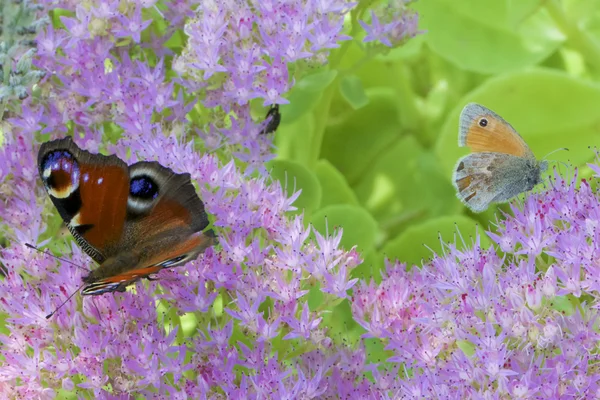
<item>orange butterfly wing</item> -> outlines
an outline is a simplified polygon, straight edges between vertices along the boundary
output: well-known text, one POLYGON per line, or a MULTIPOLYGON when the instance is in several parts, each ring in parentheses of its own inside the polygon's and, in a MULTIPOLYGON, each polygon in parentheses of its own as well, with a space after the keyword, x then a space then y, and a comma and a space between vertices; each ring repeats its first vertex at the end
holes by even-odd
POLYGON ((463 147, 467 145, 473 153, 488 152, 500 153, 529 158, 535 157, 526 143, 513 127, 501 117, 492 111, 478 104, 472 103, 466 105, 461 114, 460 119, 459 146, 463 147))

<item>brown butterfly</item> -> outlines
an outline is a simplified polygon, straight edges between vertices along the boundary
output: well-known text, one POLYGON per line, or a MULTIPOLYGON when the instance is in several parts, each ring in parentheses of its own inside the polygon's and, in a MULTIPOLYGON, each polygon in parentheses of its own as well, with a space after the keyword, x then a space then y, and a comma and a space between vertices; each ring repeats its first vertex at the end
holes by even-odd
POLYGON ((491 203, 506 201, 524 192, 528 191, 541 182, 541 175, 547 168, 547 161, 538 161, 533 153, 523 139, 511 125, 494 112, 479 104, 471 103, 466 105, 460 115, 459 134, 459 147, 468 146, 472 153, 460 159, 456 165, 453 180, 459 199, 474 212, 481 212, 488 208, 491 203))
POLYGON ((139 162, 129 166, 115 155, 107 156, 91 153, 80 148, 69 137, 42 144, 38 154, 38 166, 40 175, 48 194, 76 241, 87 254, 100 265, 83 278, 84 285, 82 295, 97 295, 116 291, 123 292, 127 286, 143 278, 147 278, 163 269, 184 264, 194 259, 217 241, 212 230, 202 231, 209 225, 204 206, 191 183, 189 174, 177 174, 156 162, 139 162))

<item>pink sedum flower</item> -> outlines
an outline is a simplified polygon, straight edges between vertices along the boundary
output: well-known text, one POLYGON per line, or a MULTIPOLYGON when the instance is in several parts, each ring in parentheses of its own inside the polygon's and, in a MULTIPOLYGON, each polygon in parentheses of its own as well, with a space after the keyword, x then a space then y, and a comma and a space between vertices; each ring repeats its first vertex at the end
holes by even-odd
POLYGON ((588 359, 597 358, 599 334, 597 328, 600 266, 598 262, 599 240, 598 232, 590 227, 600 220, 600 199, 585 179, 577 189, 575 176, 569 183, 556 173, 553 188, 544 193, 529 196, 522 211, 513 205, 514 217, 508 216, 490 236, 507 255, 501 256, 495 248, 481 249, 478 238, 472 247, 462 250, 453 245, 447 246, 445 255, 436 257, 421 268, 406 269, 402 264, 389 262, 381 284, 361 282, 354 289, 352 308, 355 319, 368 331, 364 336, 380 338, 394 355, 389 359, 413 371, 413 376, 400 380, 405 394, 442 398, 445 391, 454 398, 553 398, 564 396, 592 396, 597 393, 600 369, 588 359))
POLYGON ((289 195, 268 177, 264 162, 273 157, 272 137, 259 134, 263 126, 251 119, 248 101, 257 98, 265 104, 282 103, 294 80, 288 73, 289 63, 326 53, 348 37, 342 34, 344 16, 354 4, 343 1, 330 2, 258 3, 251 9, 224 2, 221 10, 212 2, 179 1, 104 1, 92 4, 68 0, 38 2, 48 12, 60 6, 62 27, 47 27, 39 33, 39 49, 33 64, 47 75, 39 84, 40 95, 20 103, 20 112, 11 114, 0 153, 0 224, 12 240, 0 252, 0 301, 4 315, 0 372, 0 391, 9 398, 54 398, 69 390, 84 398, 172 397, 176 398, 261 397, 292 398, 376 393, 363 371, 367 367, 365 350, 335 346, 321 311, 309 306, 309 291, 316 290, 321 297, 320 307, 327 310, 345 299, 356 282, 349 274, 361 261, 357 252, 340 248, 341 229, 313 241, 302 217, 290 215, 299 193, 289 195), (43 192, 36 168, 39 133, 55 139, 69 132, 82 148, 115 154, 130 164, 138 160, 155 160, 179 172, 190 172, 222 243, 188 265, 161 272, 158 281, 139 283, 123 294, 92 297, 75 296, 49 320, 44 317, 77 290, 86 271, 95 267, 77 245, 56 236, 57 213, 43 192), (172 62, 163 39, 188 30, 188 47, 172 62), (200 127, 190 117, 198 100, 213 109, 200 127), (29 242, 62 254, 61 261, 25 246, 29 242), (263 16, 273 29, 254 29, 254 22, 263 16), (295 351, 280 354, 274 344, 284 341, 295 351), (222 124, 224 112, 231 112, 228 127, 222 124), (162 14, 169 24, 155 23, 162 14), (200 24, 194 17, 211 15, 200 24))

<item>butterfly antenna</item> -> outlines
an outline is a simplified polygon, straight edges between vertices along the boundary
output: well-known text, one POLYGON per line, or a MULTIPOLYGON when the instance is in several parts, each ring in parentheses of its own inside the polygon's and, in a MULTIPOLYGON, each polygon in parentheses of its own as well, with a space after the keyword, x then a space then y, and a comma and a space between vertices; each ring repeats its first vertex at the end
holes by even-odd
POLYGON ((83 286, 85 284, 81 284, 73 293, 70 294, 66 300, 65 300, 57 307, 50 313, 44 318, 48 319, 51 318, 55 313, 63 307, 66 303, 70 301, 70 300, 75 294, 79 292, 79 291, 83 286))
POLYGON ((82 266, 75 263, 74 262, 67 259, 56 256, 50 253, 45 250, 42 250, 35 246, 31 244, 27 243, 25 243, 26 246, 37 251, 52 257, 56 259, 70 264, 75 266, 79 268, 85 269, 86 271, 90 271, 89 270, 82 266))
POLYGON ((569 151, 569 149, 565 147, 561 148, 554 150, 547 154, 541 159, 544 160, 550 155, 556 152, 565 150, 568 151, 569 151))

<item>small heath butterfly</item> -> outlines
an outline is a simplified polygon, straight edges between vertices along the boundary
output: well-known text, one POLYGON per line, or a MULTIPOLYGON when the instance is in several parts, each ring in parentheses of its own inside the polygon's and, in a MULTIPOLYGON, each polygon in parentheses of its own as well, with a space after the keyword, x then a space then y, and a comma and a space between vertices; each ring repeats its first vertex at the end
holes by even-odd
POLYGON ((453 182, 459 199, 474 212, 481 212, 487 209, 492 202, 504 202, 522 193, 530 190, 541 181, 541 175, 547 168, 547 161, 538 161, 524 140, 511 125, 494 112, 479 104, 471 103, 465 106, 460 115, 458 143, 460 147, 469 147, 472 153, 461 158, 456 165, 453 177, 453 182))

